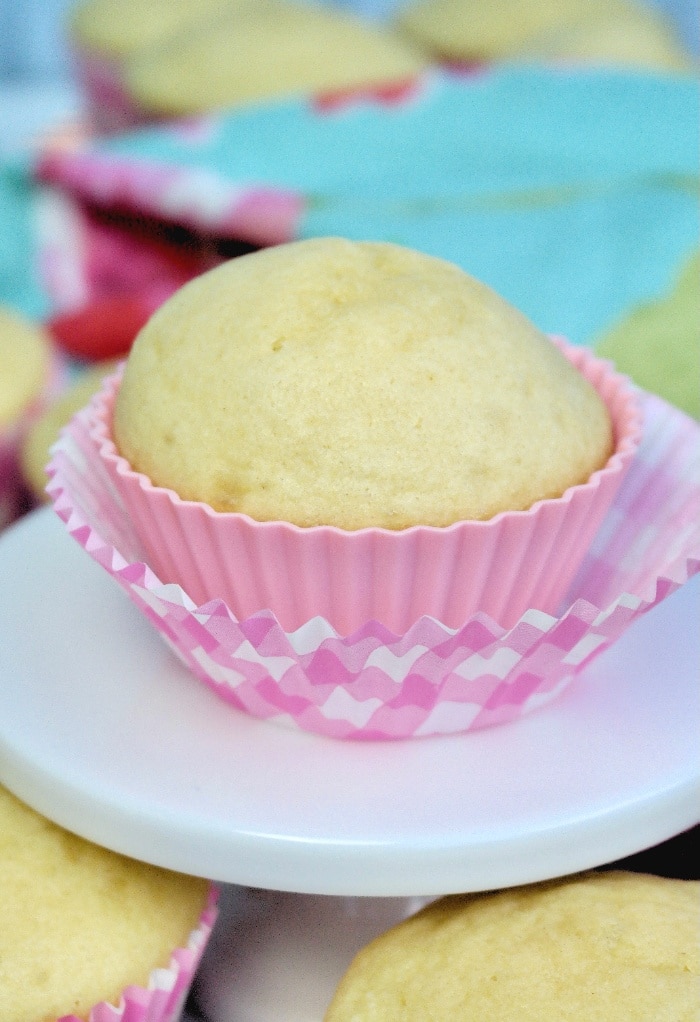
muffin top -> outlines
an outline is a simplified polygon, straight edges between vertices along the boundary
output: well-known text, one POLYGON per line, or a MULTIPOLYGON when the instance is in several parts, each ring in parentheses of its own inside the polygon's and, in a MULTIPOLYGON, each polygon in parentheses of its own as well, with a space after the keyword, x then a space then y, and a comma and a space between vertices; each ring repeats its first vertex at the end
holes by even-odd
POLYGON ((500 511, 522 509, 584 481, 609 458, 612 445, 610 414, 595 390, 547 337, 499 296, 451 263, 391 244, 322 238, 270 248, 230 261, 187 284, 152 316, 133 344, 116 401, 113 428, 117 449, 135 469, 183 498, 202 501, 219 511, 239 511, 257 520, 284 520, 303 526, 330 524, 350 531, 372 525, 397 530, 418 524, 445 526, 458 520, 488 519, 500 511))
POLYGON ((69 25, 71 34, 80 45, 110 57, 125 58, 148 47, 160 44, 172 36, 205 22, 227 10, 261 3, 265 0, 122 0, 116 5, 113 0, 82 0, 72 9, 69 25))
POLYGON ((156 115, 186 115, 289 94, 327 91, 382 84, 411 78, 425 67, 428 59, 412 45, 381 28, 344 12, 289 0, 268 0, 235 8, 210 23, 173 38, 163 46, 144 50, 125 65, 125 85, 130 95, 142 108, 156 115))
POLYGON ((70 1014, 86 1020, 91 1007, 104 1000, 118 1005, 121 992, 129 984, 146 986, 152 969, 169 965, 172 951, 186 945, 208 898, 209 883, 131 860, 84 841, 41 817, 0 786, 0 890, 2 894, 2 925, 0 929, 0 1000, 3 1022, 41 1022, 70 1014))
POLYGON ((579 61, 650 67, 673 71, 693 69, 694 62, 676 37, 670 21, 659 12, 633 0, 415 0, 398 11, 397 23, 401 31, 435 53, 455 59, 486 60, 520 57, 527 59, 573 59, 579 61))
POLYGON ((50 349, 48 340, 40 330, 19 314, 7 308, 0 307, 0 429, 12 423, 41 391, 49 373, 50 349))
POLYGON ((357 955, 340 984, 324 1022, 446 1022, 470 1018, 497 1022, 557 1020, 561 1022, 692 1022, 697 1019, 700 948, 698 930, 700 883, 618 871, 581 875, 574 878, 483 895, 443 898, 372 942, 357 955))

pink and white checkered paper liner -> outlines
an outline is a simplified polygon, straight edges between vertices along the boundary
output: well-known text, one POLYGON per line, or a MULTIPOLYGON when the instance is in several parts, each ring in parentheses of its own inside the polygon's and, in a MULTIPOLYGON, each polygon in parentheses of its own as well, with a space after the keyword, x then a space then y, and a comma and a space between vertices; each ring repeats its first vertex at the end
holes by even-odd
MULTIPOLYGON (((151 973, 147 987, 129 986, 123 992, 118 1005, 102 1002, 91 1009, 86 1022, 177 1022, 181 1015, 184 1004, 216 919, 218 895, 217 889, 212 885, 207 903, 196 927, 190 935, 186 947, 175 949, 167 968, 157 968, 151 973)), ((82 1022, 73 1014, 60 1017, 56 1022, 82 1022)))
POLYGON ((640 447, 558 616, 529 609, 508 631, 480 612, 455 630, 430 617, 421 617, 401 636, 372 620, 349 636, 339 635, 325 619, 316 616, 292 632, 285 632, 271 611, 262 611, 239 621, 221 599, 197 606, 177 584, 163 584, 146 563, 139 540, 91 440, 89 408, 78 414, 54 448, 49 493, 70 534, 114 577, 194 674, 225 700, 250 714, 338 738, 389 739, 463 732, 516 719, 554 698, 593 657, 611 645, 632 622, 684 583, 700 568, 700 429, 694 421, 652 395, 642 394, 643 432, 640 447))

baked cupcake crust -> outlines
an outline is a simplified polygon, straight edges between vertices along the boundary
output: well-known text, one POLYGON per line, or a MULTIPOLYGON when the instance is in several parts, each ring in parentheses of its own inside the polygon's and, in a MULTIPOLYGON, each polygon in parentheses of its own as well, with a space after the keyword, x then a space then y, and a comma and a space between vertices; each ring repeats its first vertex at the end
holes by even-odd
POLYGON ((36 813, 0 786, 0 884, 3 924, 0 928, 0 1000, 3 1022, 43 1022, 66 1015, 87 1018, 91 1008, 104 1000, 117 1005, 122 991, 131 984, 146 987, 152 969, 169 966, 172 951, 185 945, 209 899, 209 883, 132 860, 80 839, 36 813))
POLYGON ((237 511, 259 520, 285 520, 303 527, 327 524, 350 530, 373 526, 399 530, 416 524, 445 526, 459 520, 489 519, 500 511, 526 509, 540 499, 558 497, 605 464, 614 446, 610 417, 601 397, 548 338, 504 300, 453 264, 396 245, 323 238, 271 248, 231 261, 187 284, 154 315, 134 343, 116 401, 113 429, 116 446, 132 467, 186 499, 203 501, 219 511, 237 511))
POLYGON ((324 1022, 452 1022, 456 1019, 481 1019, 496 1022, 559 1020, 563 1022, 693 1022, 697 1017, 700 962, 697 921, 700 916, 700 883, 618 871, 579 875, 573 878, 483 895, 452 896, 438 901, 369 944, 356 957, 338 988, 324 1022))

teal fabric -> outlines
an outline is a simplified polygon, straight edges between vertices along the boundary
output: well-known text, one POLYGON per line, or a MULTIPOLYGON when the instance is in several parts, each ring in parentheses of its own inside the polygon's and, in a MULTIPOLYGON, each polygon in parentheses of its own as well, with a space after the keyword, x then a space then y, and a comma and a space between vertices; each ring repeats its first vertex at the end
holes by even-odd
POLYGON ((36 231, 36 195, 26 166, 18 160, 17 162, 0 163, 0 303, 13 308, 30 317, 41 317, 46 313, 49 304, 47 296, 40 282, 38 263, 38 247, 36 231))
POLYGON ((688 78, 596 71, 566 72, 541 68, 506 67, 467 77, 432 71, 413 96, 396 103, 349 102, 326 108, 302 98, 209 117, 205 130, 191 132, 169 128, 137 132, 98 147, 122 159, 204 169, 230 182, 276 186, 301 192, 306 200, 299 237, 332 234, 402 243, 454 261, 501 292, 547 331, 565 333, 574 343, 589 343, 631 306, 662 293, 699 239, 698 196, 699 107, 697 82, 688 78))

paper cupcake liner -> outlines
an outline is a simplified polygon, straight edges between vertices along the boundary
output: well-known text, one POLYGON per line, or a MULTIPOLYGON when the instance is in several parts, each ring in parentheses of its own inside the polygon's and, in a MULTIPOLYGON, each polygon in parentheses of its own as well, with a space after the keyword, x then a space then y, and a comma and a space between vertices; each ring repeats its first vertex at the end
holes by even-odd
POLYGON ((609 364, 580 349, 564 349, 599 390, 612 414, 617 448, 605 467, 584 484, 569 488, 562 498, 539 501, 528 510, 501 514, 488 521, 462 521, 445 528, 418 526, 403 530, 368 528, 350 532, 329 526, 302 528, 280 521, 257 522, 239 513, 218 513, 202 502, 183 500, 132 469, 117 452, 111 434, 112 409, 120 379, 110 381, 95 405, 92 438, 112 483, 135 527, 144 559, 162 581, 179 583, 196 605, 220 598, 239 621, 270 608, 285 631, 293 631, 315 616, 325 617, 337 631, 348 636, 373 619, 395 634, 403 634, 421 617, 428 615, 455 629, 479 610, 510 628, 529 607, 555 613, 630 463, 639 441, 639 403, 627 380, 611 371, 609 364))
POLYGON ((641 445, 557 615, 530 609, 508 630, 480 611, 455 628, 425 616, 399 636, 370 620, 350 636, 340 635, 327 620, 317 615, 296 630, 286 631, 269 609, 239 620, 221 599, 198 606, 179 584, 163 584, 143 557, 143 549, 92 438, 90 409, 79 413, 54 449, 49 490, 56 510, 70 533, 119 583, 192 672, 226 701, 250 714, 338 738, 389 739, 462 732, 513 720, 550 701, 598 654, 609 647, 632 622, 686 582, 700 568, 700 427, 691 419, 652 395, 640 394, 644 420, 641 445))
MULTIPOLYGON (((131 986, 124 990, 118 1005, 102 1002, 91 1009, 86 1022, 175 1022, 179 1019, 201 958, 216 920, 218 891, 212 886, 207 904, 201 915, 197 926, 191 933, 186 947, 176 949, 173 953, 168 967, 155 969, 150 975, 147 987, 131 986)), ((56 1022, 83 1022, 73 1014, 60 1017, 56 1022)))

